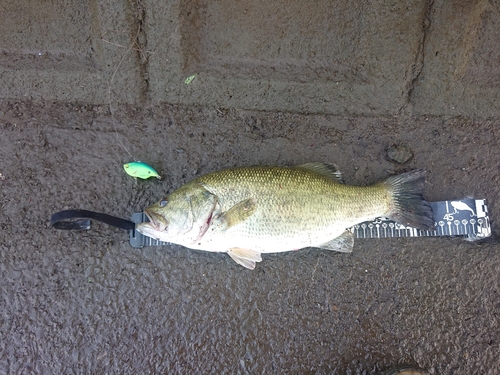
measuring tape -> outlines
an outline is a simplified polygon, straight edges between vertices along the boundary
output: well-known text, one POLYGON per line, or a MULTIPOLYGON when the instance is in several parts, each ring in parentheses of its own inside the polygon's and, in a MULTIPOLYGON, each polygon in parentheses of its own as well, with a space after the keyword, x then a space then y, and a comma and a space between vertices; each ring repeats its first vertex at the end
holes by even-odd
POLYGON ((489 220, 487 207, 484 199, 463 199, 458 201, 451 201, 429 202, 432 208, 435 222, 435 230, 433 231, 418 229, 402 225, 386 218, 379 218, 373 221, 360 223, 349 229, 353 234, 355 238, 417 237, 458 236, 462 236, 470 241, 474 241, 491 236, 491 229, 489 220))
MULTIPOLYGON (((491 230, 486 203, 484 199, 466 199, 450 201, 429 202, 432 208, 435 222, 436 231, 422 230, 402 225, 386 218, 379 218, 373 221, 364 222, 356 225, 348 229, 355 238, 386 238, 411 237, 463 236, 470 241, 475 241, 491 236, 491 230)), ((146 246, 156 246, 169 245, 170 243, 161 241, 148 237, 144 236, 136 230, 130 230, 130 244, 132 247, 139 248, 146 246)), ((149 221, 147 217, 144 213, 136 213, 132 215, 131 221, 137 224, 149 221)))

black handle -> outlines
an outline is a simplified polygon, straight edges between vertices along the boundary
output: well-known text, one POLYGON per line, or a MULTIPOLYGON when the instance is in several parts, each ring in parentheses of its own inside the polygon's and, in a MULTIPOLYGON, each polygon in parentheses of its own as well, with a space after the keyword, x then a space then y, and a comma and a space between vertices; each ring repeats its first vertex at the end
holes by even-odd
POLYGON ((135 229, 135 224, 131 221, 105 214, 86 210, 66 210, 55 213, 51 216, 50 227, 62 230, 88 230, 91 226, 91 221, 88 219, 93 219, 124 230, 131 230, 135 229), (69 219, 85 219, 83 220, 71 221, 69 219))

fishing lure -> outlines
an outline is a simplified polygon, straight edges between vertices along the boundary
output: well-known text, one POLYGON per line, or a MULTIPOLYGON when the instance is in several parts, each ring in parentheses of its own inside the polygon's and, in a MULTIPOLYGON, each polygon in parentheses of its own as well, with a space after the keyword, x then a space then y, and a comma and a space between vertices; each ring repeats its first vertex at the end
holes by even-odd
POLYGON ((161 179, 160 175, 156 171, 155 169, 148 165, 142 162, 130 162, 132 163, 127 163, 123 165, 125 172, 129 175, 136 178, 147 179, 151 177, 155 177, 161 179))
POLYGON ((195 78, 197 75, 198 74, 194 74, 192 75, 185 79, 187 80, 183 81, 185 82, 185 84, 189 85, 195 78))

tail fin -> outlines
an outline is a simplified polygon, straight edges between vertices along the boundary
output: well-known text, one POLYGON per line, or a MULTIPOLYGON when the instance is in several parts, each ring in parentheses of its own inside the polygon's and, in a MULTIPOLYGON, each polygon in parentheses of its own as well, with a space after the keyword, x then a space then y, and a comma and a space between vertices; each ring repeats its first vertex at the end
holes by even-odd
POLYGON ((393 208, 389 214, 389 218, 401 224, 425 230, 434 230, 434 221, 432 209, 429 203, 424 200, 423 194, 425 183, 425 171, 421 169, 417 169, 409 172, 387 178, 382 184, 386 186, 393 198, 393 208))

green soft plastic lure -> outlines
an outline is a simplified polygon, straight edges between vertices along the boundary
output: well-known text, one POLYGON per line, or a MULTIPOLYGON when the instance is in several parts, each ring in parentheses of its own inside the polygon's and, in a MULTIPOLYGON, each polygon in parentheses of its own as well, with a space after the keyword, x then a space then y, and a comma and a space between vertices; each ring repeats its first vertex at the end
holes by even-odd
POLYGON ((142 162, 130 162, 132 163, 127 163, 123 165, 125 172, 129 175, 135 178, 147 179, 151 177, 155 177, 161 180, 161 178, 154 168, 142 162))

